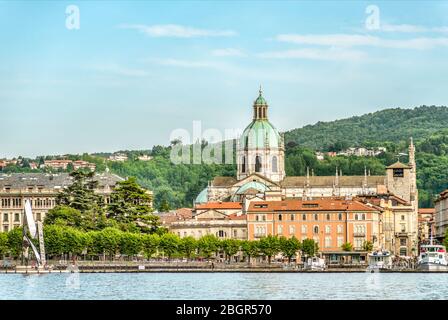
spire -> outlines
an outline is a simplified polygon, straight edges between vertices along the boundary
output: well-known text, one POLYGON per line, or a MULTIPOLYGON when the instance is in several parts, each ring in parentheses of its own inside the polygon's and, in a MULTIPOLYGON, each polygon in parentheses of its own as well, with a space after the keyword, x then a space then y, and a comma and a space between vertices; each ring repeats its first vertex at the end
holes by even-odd
POLYGON ((267 109, 268 105, 262 94, 263 92, 260 84, 259 95, 253 104, 254 114, 253 119, 256 120, 266 120, 267 118, 267 109))
POLYGON ((335 186, 338 186, 339 184, 338 169, 338 167, 336 167, 335 182, 335 186))
POLYGON ((365 165, 364 170, 364 175, 363 186, 364 188, 367 187, 367 169, 365 165))
POLYGON ((415 147, 413 143, 413 139, 411 136, 410 140, 409 151, 409 166, 411 166, 415 171, 415 147))

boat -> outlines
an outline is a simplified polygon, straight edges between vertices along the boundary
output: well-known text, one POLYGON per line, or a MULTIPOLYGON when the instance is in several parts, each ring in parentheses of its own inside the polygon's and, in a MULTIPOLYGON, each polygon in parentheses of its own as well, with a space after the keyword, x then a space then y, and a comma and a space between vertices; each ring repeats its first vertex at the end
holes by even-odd
POLYGON ((305 266, 305 270, 318 271, 322 271, 326 269, 326 266, 325 259, 317 257, 311 257, 313 258, 308 258, 307 262, 305 266))
POLYGON ((385 250, 379 250, 368 254, 368 269, 371 270, 391 269, 392 267, 392 259, 391 254, 389 251, 385 250))
POLYGON ((417 263, 417 270, 424 271, 448 271, 448 265, 446 247, 442 245, 438 244, 434 244, 433 241, 432 231, 431 229, 430 243, 425 245, 421 245, 420 252, 417 263))
POLYGON ((432 243, 427 245, 422 245, 420 250, 420 254, 418 258, 417 269, 423 271, 448 271, 448 266, 447 255, 445 246, 441 245, 433 244, 432 243))

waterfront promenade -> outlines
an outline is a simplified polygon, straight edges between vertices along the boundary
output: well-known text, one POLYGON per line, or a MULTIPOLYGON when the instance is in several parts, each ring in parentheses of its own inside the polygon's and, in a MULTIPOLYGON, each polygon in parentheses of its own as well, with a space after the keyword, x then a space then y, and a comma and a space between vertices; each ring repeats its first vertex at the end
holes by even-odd
MULTIPOLYGON (((316 273, 320 272, 327 273, 367 272, 367 265, 363 264, 353 265, 330 265, 324 270, 311 270, 304 268, 303 264, 265 263, 250 264, 244 263, 223 263, 202 261, 176 262, 164 262, 112 261, 107 262, 101 261, 77 261, 75 264, 71 263, 54 263, 45 268, 41 267, 38 269, 32 266, 13 265, 0 267, 0 274, 14 273, 25 274, 69 273, 75 272, 86 273, 168 273, 172 272, 176 273, 189 272, 195 273, 200 272, 208 273, 213 272, 264 273, 316 273)), ((380 272, 395 273, 405 272, 406 273, 416 273, 423 272, 412 268, 397 267, 389 270, 380 270, 380 272)))

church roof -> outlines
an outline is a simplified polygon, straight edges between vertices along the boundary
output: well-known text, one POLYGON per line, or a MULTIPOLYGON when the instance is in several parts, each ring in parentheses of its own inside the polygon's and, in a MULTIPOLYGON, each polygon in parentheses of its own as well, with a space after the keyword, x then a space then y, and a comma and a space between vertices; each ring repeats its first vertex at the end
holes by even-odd
POLYGON ((273 148, 279 148, 281 145, 281 137, 279 133, 275 127, 266 119, 256 119, 251 122, 246 128, 243 133, 240 139, 240 148, 245 149, 262 149, 266 147, 273 148))
POLYGON ((197 210, 216 209, 242 209, 242 203, 240 202, 206 202, 208 203, 199 204, 195 206, 196 211, 197 210))
POLYGON ((385 168, 390 169, 398 169, 396 168, 410 169, 411 167, 398 161, 393 164, 385 168))
POLYGON ((251 181, 246 183, 237 189, 236 194, 244 194, 248 192, 253 193, 253 191, 264 192, 270 189, 269 187, 262 183, 257 181, 251 181))
POLYGON ((208 188, 204 188, 195 199, 195 203, 206 203, 208 200, 208 188))
MULTIPOLYGON (((338 176, 338 186, 343 187, 349 187, 354 186, 359 187, 364 184, 364 179, 367 178, 367 186, 385 185, 385 176, 338 176)), ((314 187, 319 186, 331 186, 335 183, 336 177, 334 176, 309 176, 309 184, 314 187)), ((291 176, 289 177, 285 177, 281 184, 282 187, 303 187, 307 182, 307 176, 291 176)))
POLYGON ((217 176, 216 178, 215 176, 211 183, 213 185, 211 186, 220 187, 228 187, 232 186, 238 182, 238 181, 236 178, 232 177, 221 176, 217 176))

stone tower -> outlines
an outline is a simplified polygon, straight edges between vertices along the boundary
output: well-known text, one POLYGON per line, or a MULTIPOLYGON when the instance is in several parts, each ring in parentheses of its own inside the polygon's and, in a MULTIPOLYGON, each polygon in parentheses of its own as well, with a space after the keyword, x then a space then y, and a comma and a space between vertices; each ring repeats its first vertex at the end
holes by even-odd
POLYGON ((237 179, 241 180, 254 173, 257 173, 275 182, 281 181, 285 178, 284 159, 284 138, 268 120, 268 105, 262 94, 261 87, 258 96, 253 105, 253 120, 246 128, 241 136, 237 141, 237 179))

